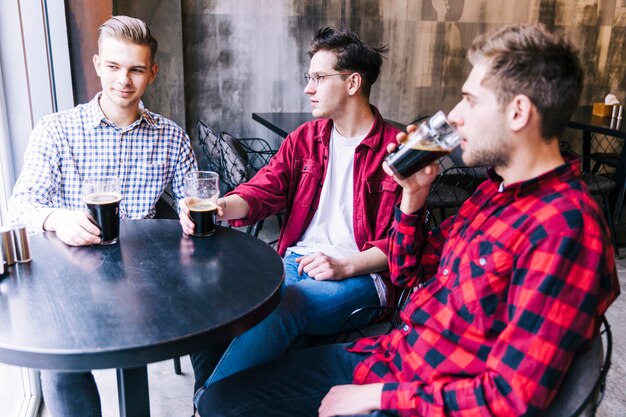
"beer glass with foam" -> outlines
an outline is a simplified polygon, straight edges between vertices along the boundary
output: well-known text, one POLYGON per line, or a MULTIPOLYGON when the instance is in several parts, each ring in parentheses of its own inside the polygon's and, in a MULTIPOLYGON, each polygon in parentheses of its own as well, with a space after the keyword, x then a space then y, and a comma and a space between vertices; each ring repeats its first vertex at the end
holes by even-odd
POLYGON ((440 110, 427 121, 420 125, 416 131, 409 135, 408 139, 397 148, 394 152, 387 156, 386 161, 391 170, 401 179, 405 179, 442 156, 453 150, 460 142, 460 137, 454 128, 448 124, 444 113, 440 110))
POLYGON ((109 176, 99 176, 101 177, 87 178, 84 182, 84 202, 87 208, 90 218, 95 225, 99 227, 101 232, 100 236, 102 245, 108 245, 117 243, 119 239, 119 203, 122 198, 119 181, 117 177, 109 176))
POLYGON ((191 219, 195 226, 193 235, 201 237, 212 235, 216 231, 215 219, 217 208, 217 202, 219 195, 219 174, 209 171, 197 171, 186 175, 184 184, 186 201, 189 209, 191 219))

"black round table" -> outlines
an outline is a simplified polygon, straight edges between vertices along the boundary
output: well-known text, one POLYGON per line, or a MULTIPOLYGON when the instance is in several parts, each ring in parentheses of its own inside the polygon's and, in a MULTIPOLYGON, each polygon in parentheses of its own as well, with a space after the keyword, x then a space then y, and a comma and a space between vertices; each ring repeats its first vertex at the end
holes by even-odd
POLYGON ((12 266, 0 282, 0 362, 32 368, 74 371, 117 367, 121 416, 149 416, 148 389, 146 364, 199 351, 224 342, 258 323, 278 304, 284 272, 282 260, 270 246, 248 234, 219 226, 214 236, 202 238, 184 236, 177 220, 121 221, 120 243, 111 246, 67 247, 52 232, 30 236, 32 262, 12 266))

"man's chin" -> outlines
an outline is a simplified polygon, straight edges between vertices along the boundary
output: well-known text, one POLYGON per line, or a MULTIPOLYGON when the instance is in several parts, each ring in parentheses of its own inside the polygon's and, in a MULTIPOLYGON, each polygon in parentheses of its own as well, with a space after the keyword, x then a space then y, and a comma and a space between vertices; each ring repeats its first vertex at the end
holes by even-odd
POLYGON ((324 118, 326 117, 324 113, 324 112, 319 109, 315 108, 313 108, 311 114, 316 118, 324 118))

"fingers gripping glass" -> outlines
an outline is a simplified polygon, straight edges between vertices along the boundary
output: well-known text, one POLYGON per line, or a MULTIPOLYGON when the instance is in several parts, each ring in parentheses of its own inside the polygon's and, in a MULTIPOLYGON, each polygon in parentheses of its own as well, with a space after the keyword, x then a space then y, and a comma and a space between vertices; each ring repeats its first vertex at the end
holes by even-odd
POLYGON ((320 80, 326 77, 342 75, 350 75, 353 73, 345 72, 343 73, 328 74, 322 75, 311 75, 307 73, 304 74, 304 79, 307 85, 308 85, 312 80, 316 88, 319 84, 320 80))

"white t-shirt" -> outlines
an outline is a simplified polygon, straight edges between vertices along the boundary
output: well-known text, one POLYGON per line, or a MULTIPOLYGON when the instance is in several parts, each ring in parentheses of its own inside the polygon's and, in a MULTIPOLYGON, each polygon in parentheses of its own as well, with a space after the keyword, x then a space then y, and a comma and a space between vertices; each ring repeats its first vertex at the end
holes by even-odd
MULTIPOLYGON (((365 137, 366 134, 351 138, 347 138, 341 135, 333 128, 330 140, 329 160, 325 178, 322 188, 318 207, 309 225, 296 245, 288 248, 288 252, 294 252, 301 255, 308 255, 319 252, 335 258, 345 258, 359 251, 354 238, 353 217, 353 195, 354 161, 355 149, 365 137)), ((370 274, 374 279, 381 304, 386 304, 386 289, 379 274, 370 274)))

